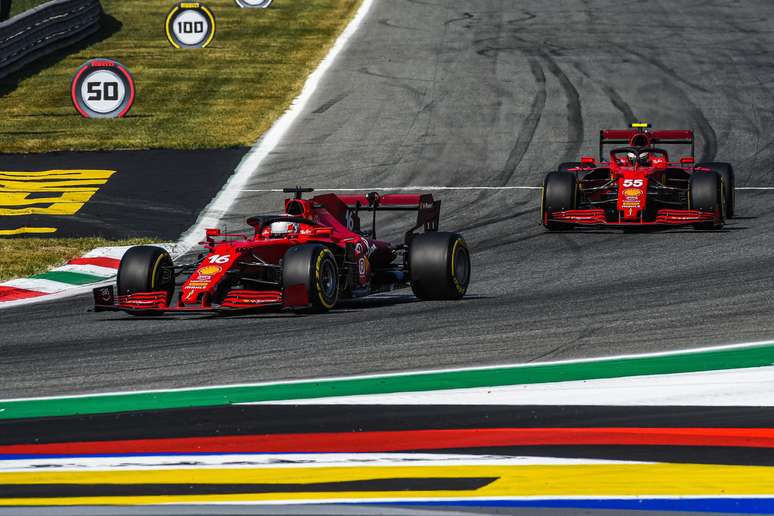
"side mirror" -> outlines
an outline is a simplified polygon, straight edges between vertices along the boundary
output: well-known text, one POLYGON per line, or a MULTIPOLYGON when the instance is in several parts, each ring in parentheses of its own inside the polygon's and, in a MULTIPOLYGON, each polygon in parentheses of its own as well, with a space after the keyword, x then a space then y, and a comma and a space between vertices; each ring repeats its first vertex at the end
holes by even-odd
POLYGON ((690 165, 694 163, 695 163, 695 159, 692 157, 683 157, 680 159, 680 163, 684 165, 690 165))
POLYGON ((595 161, 594 157, 588 156, 582 156, 581 159, 581 164, 584 165, 592 165, 592 167, 595 163, 595 161))

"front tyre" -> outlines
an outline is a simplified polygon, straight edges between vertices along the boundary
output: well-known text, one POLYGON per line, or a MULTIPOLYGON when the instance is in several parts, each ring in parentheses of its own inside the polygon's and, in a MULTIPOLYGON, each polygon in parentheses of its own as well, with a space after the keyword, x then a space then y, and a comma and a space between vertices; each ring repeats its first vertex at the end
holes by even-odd
POLYGON ((285 289, 302 284, 306 288, 308 305, 312 312, 324 312, 334 308, 338 300, 339 292, 339 275, 337 262, 331 250, 322 244, 305 244, 292 247, 286 251, 283 261, 283 285, 285 289))
POLYGON ((467 245, 461 235, 455 233, 441 232, 430 232, 413 236, 409 248, 409 260, 411 287, 415 295, 421 300, 456 300, 461 298, 465 295, 470 281, 471 269, 470 253, 467 245))
POLYGON ((723 181, 725 206, 726 212, 726 218, 733 218, 735 215, 735 176, 733 168, 730 163, 716 162, 698 163, 696 167, 706 168, 718 174, 723 181))
POLYGON ((712 222, 697 224, 695 225, 696 229, 717 229, 722 228, 724 221, 725 193, 724 184, 719 174, 712 172, 697 171, 692 174, 690 178, 689 189, 689 209, 720 214, 720 222, 712 222))
POLYGON ((544 181, 541 202, 541 216, 543 225, 550 230, 555 230, 567 227, 565 224, 554 222, 550 220, 554 212, 571 210, 575 209, 577 205, 577 176, 572 173, 564 171, 548 172, 544 181))
MULTIPOLYGON (((127 250, 123 256, 120 263, 117 276, 117 288, 119 297, 138 293, 157 292, 162 291, 166 293, 166 304, 168 305, 172 297, 175 287, 173 262, 167 251, 155 246, 134 246, 127 250)), ((138 312, 134 315, 156 315, 160 312, 138 312)))

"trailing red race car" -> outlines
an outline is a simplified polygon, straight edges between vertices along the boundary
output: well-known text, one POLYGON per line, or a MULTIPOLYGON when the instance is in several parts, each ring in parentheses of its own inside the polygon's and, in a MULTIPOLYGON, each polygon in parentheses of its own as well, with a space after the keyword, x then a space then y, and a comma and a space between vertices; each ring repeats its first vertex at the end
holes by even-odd
POLYGON ((580 162, 561 163, 557 171, 547 174, 544 184, 541 208, 542 224, 550 230, 565 229, 575 226, 670 226, 691 225, 698 229, 721 229, 727 218, 733 217, 735 208, 734 173, 731 164, 718 162, 695 164, 693 130, 662 130, 650 131, 648 124, 638 123, 626 130, 604 130, 600 132, 599 160, 589 157, 582 157, 580 162), (690 155, 681 157, 678 161, 671 161, 667 151, 660 147, 667 145, 690 145, 690 155), (603 153, 606 145, 626 144, 609 151, 609 159, 605 161, 603 153))
POLYGON ((430 195, 380 195, 375 192, 364 195, 321 195, 303 200, 302 194, 313 190, 297 188, 284 190, 295 195, 285 200, 283 214, 252 216, 246 222, 255 229, 253 236, 225 234, 216 229, 207 229, 205 245, 209 252, 194 264, 175 266, 166 250, 153 246, 131 247, 121 260, 117 280, 117 297, 112 286, 94 289, 95 311, 125 311, 134 315, 152 315, 166 312, 185 313, 238 311, 270 308, 311 311, 325 311, 334 308, 340 299, 358 297, 410 285, 415 295, 424 300, 453 300, 462 298, 467 290, 471 269, 469 250, 461 234, 438 231, 440 203, 430 195), (416 211, 416 222, 405 234, 404 243, 394 246, 376 238, 376 217, 377 211, 416 211), (360 230, 361 212, 371 212, 373 224, 369 231, 360 230), (174 302, 176 278, 187 275, 174 302))

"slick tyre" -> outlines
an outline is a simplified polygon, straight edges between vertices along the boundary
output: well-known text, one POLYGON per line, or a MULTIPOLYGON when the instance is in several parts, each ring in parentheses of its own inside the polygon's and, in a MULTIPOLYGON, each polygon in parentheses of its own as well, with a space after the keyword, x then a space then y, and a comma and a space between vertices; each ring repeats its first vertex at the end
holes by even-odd
POLYGON ((718 174, 723 181, 725 206, 726 212, 726 218, 733 218, 735 215, 735 176, 733 168, 730 163, 716 162, 709 162, 705 163, 700 163, 696 165, 697 167, 706 168, 718 174))
POLYGON ((414 236, 411 241, 409 249, 410 282, 412 290, 417 297, 422 300, 455 300, 460 299, 465 295, 470 281, 471 269, 470 253, 466 244, 461 235, 455 233, 441 232, 429 232, 414 236))
POLYGON ((723 182, 719 174, 712 172, 697 171, 691 175, 689 186, 689 209, 709 212, 720 213, 720 223, 713 222, 698 224, 694 225, 696 229, 717 229, 722 228, 724 220, 725 205, 725 195, 723 182))
MULTIPOLYGON (((166 300, 168 305, 172 297, 175 287, 173 262, 166 250, 153 246, 136 246, 130 248, 123 256, 120 263, 117 276, 117 288, 119 296, 148 292, 155 292, 164 291, 167 295, 166 300)), ((136 312, 135 315, 155 315, 159 312, 136 312)))
POLYGON ((541 216, 543 224, 547 229, 552 230, 562 229, 568 227, 566 224, 558 223, 549 220, 554 212, 576 209, 577 189, 577 179, 574 173, 563 171, 557 171, 548 173, 545 179, 542 195, 541 210, 541 216))
POLYGON ((336 305, 339 295, 339 276, 338 267, 335 257, 330 249, 320 244, 305 244, 292 247, 286 251, 283 261, 283 286, 286 290, 294 286, 303 285, 306 289, 308 305, 300 308, 305 311, 318 313, 330 310, 336 305))

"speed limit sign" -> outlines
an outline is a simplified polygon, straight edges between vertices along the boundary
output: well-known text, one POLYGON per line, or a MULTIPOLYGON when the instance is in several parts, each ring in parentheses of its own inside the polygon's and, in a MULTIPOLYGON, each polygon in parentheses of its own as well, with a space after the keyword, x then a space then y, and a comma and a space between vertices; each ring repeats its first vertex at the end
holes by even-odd
POLYGON ((91 59, 79 68, 72 80, 71 87, 71 96, 74 106, 83 117, 90 118, 115 118, 124 117, 133 104, 135 96, 135 88, 133 79, 129 71, 117 61, 109 59, 91 59))
POLYGON ((175 5, 168 14, 166 20, 166 35, 171 45, 176 48, 203 48, 208 46, 214 38, 215 32, 215 19, 213 14, 204 4, 182 2, 175 5))
POLYGON ((266 8, 270 6, 273 0, 235 0, 237 5, 242 8, 266 8))

